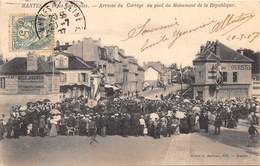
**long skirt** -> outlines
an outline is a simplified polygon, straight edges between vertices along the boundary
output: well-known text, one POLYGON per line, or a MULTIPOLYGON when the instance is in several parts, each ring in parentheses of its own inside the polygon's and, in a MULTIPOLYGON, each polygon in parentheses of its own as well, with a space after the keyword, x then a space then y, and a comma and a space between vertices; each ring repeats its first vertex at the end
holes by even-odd
POLYGON ((57 128, 56 124, 51 124, 50 135, 52 137, 53 137, 57 136, 57 128))
POLYGON ((195 131, 199 131, 200 127, 200 125, 198 121, 197 123, 195 123, 194 129, 195 131))

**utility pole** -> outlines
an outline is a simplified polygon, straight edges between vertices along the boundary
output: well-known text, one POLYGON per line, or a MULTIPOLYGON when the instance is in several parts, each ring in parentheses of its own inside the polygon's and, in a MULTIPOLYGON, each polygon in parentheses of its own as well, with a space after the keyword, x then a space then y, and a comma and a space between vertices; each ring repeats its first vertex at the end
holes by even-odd
POLYGON ((180 74, 181 86, 181 94, 183 90, 183 85, 182 87, 183 82, 183 78, 182 67, 182 63, 180 66, 180 72, 181 76, 180 74))

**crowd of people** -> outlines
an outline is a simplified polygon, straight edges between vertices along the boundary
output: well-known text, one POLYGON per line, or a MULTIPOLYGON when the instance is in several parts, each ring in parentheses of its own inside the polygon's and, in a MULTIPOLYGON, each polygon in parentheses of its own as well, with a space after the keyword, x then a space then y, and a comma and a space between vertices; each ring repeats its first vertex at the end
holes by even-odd
POLYGON ((203 130, 208 133, 210 124, 215 126, 215 134, 220 134, 220 127, 236 128, 239 118, 248 118, 251 124, 255 125, 259 124, 257 113, 259 110, 258 102, 254 99, 237 98, 221 101, 205 101, 185 99, 175 94, 171 94, 156 100, 141 98, 117 98, 100 100, 97 105, 91 108, 88 104, 88 100, 82 97, 71 99, 66 99, 61 102, 53 103, 47 99, 42 101, 30 102, 24 106, 16 105, 11 108, 10 117, 2 115, 0 119, 0 139, 7 138, 18 138, 21 136, 43 137, 47 136, 54 137, 58 135, 73 136, 71 135, 90 136, 95 139, 96 135, 104 136, 111 135, 120 135, 125 137, 130 136, 150 136, 154 138, 167 137, 184 133, 199 132, 203 130))

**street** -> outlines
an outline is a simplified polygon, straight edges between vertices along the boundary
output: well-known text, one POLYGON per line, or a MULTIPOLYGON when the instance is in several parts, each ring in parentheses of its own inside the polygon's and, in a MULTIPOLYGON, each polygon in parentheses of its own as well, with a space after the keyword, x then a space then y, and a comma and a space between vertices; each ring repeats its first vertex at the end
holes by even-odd
MULTIPOLYGON (((156 99, 156 95, 158 98, 159 99, 160 99, 160 95, 163 94, 165 96, 169 94, 170 93, 175 92, 179 90, 181 90, 181 85, 179 84, 175 84, 168 86, 165 91, 163 88, 157 88, 149 91, 145 91, 139 94, 141 95, 148 98, 152 99, 156 99)), ((189 86, 187 84, 183 84, 182 87, 184 89, 185 89, 189 86)))
POLYGON ((258 148, 246 147, 247 135, 247 124, 241 121, 239 127, 235 129, 222 128, 221 135, 217 136, 213 134, 213 127, 211 127, 209 133, 202 131, 200 133, 184 134, 165 138, 155 139, 148 137, 125 137, 117 136, 97 137, 98 143, 89 144, 91 138, 84 136, 60 136, 52 138, 48 137, 43 138, 35 137, 22 137, 18 139, 5 139, 0 142, 0 166, 24 165, 29 166, 35 165, 40 166, 53 166, 104 165, 181 165, 194 164, 203 165, 210 164, 251 165, 259 163, 260 149, 258 144, 258 148))

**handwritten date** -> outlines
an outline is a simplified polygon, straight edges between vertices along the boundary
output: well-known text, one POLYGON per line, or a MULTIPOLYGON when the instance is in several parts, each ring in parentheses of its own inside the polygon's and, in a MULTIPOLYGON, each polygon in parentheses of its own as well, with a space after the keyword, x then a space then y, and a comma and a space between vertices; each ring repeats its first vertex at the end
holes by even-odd
POLYGON ((244 40, 248 40, 249 43, 251 43, 256 40, 256 39, 260 37, 260 32, 253 32, 248 34, 241 33, 243 34, 229 34, 226 39, 229 41, 237 40, 241 41, 244 40))

